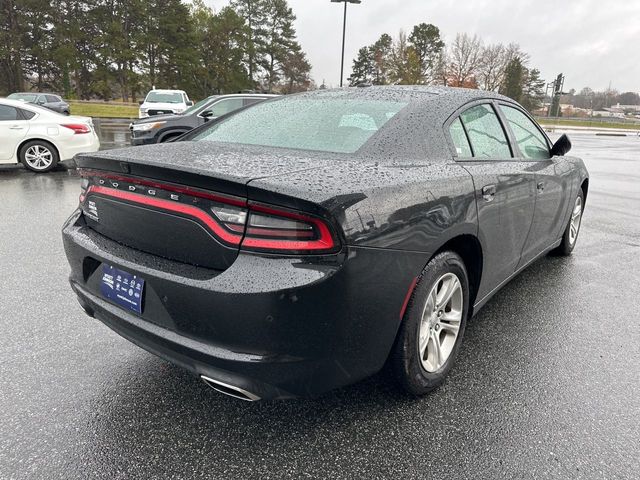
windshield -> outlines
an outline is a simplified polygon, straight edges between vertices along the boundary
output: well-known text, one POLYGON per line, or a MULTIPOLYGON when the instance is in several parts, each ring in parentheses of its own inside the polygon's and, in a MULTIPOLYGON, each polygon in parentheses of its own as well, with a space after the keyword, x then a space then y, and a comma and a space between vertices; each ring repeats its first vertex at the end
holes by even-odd
POLYGON ((23 100, 27 102, 35 102, 37 97, 37 95, 35 94, 19 93, 13 93, 6 98, 10 99, 19 100, 23 100))
POLYGON ((153 91, 148 93, 145 102, 150 103, 183 103, 183 98, 181 93, 159 92, 155 92, 153 91))
POLYGON ((249 109, 241 111, 197 135, 194 140, 232 143, 340 153, 354 153, 359 149, 385 124, 407 105, 407 103, 392 101, 295 96, 273 101, 261 103, 249 109))
POLYGON ((192 106, 190 107, 181 114, 186 115, 188 115, 196 111, 203 106, 208 102, 215 98, 216 98, 216 96, 212 96, 204 99, 196 103, 192 106))

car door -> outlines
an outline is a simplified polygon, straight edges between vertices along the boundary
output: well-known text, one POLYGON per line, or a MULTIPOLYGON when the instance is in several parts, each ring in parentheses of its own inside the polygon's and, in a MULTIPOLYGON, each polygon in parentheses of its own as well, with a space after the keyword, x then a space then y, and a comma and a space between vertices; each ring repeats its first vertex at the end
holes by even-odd
POLYGON ((47 104, 46 96, 44 95, 38 95, 34 103, 44 108, 49 108, 47 104))
POLYGON ((61 98, 58 97, 53 95, 47 95, 45 96, 46 100, 46 107, 57 112, 62 112, 62 102, 61 98))
POLYGON ((12 106, 0 104, 0 162, 6 163, 14 161, 13 157, 19 144, 27 134, 28 128, 28 122, 21 115, 19 109, 12 106))
POLYGON ((518 106, 500 101, 499 108, 514 138, 516 155, 524 162, 529 162, 529 170, 535 173, 536 181, 536 199, 534 216, 530 233, 522 253, 521 265, 525 264, 550 247, 561 235, 571 195, 571 169, 569 163, 562 157, 550 157, 550 142, 538 125, 518 106))
POLYGON ((454 149, 455 159, 473 176, 478 214, 478 230, 483 249, 483 280, 478 291, 477 300, 481 300, 513 274, 519 264, 521 253, 527 239, 534 215, 535 191, 535 173, 529 170, 530 164, 514 157, 508 133, 492 101, 479 101, 468 105, 447 124, 454 149))

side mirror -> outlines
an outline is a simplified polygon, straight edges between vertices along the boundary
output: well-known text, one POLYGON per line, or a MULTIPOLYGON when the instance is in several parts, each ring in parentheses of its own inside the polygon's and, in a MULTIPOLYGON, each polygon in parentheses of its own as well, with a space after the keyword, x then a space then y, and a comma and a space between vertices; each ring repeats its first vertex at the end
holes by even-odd
POLYGON ((143 101, 139 101, 138 104, 141 105, 145 102, 143 101))
POLYGON ((188 101, 187 100, 186 104, 189 108, 190 107, 194 105, 194 102, 192 101, 188 101))
POLYGON ((210 111, 206 111, 201 114, 201 115, 204 119, 206 121, 216 118, 214 112, 210 111))
POLYGON ((571 142, 567 135, 563 134, 554 144, 550 152, 552 157, 557 156, 563 156, 571 150, 572 146, 571 142))

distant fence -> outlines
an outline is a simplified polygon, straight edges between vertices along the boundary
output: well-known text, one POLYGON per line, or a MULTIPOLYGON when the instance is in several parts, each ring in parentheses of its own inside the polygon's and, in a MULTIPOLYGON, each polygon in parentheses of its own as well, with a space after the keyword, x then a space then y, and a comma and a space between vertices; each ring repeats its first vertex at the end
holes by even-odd
POLYGON ((548 123, 561 124, 564 122, 574 122, 587 123, 591 126, 597 127, 598 126, 606 126, 606 124, 626 124, 632 126, 640 126, 640 120, 636 119, 632 119, 612 117, 553 117, 539 116, 535 118, 542 123, 548 123))

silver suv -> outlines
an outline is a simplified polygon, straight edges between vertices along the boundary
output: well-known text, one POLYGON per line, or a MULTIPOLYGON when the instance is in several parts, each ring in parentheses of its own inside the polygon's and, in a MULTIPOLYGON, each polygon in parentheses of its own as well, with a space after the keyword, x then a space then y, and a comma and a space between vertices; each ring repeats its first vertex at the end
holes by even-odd
POLYGON ((13 93, 6 98, 10 99, 19 100, 38 105, 56 112, 66 115, 70 115, 70 107, 68 103, 63 100, 60 96, 54 94, 44 93, 35 93, 26 92, 22 93, 13 93))

